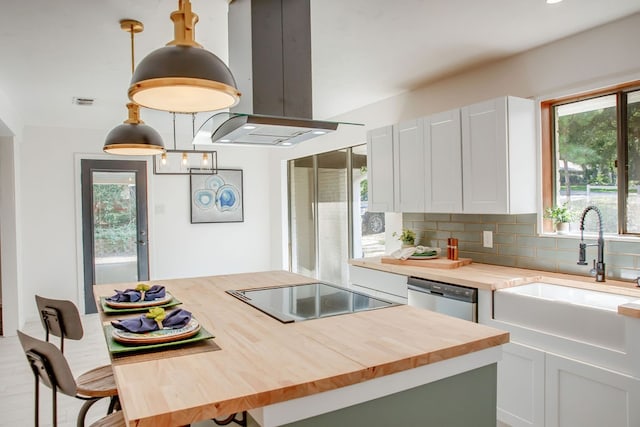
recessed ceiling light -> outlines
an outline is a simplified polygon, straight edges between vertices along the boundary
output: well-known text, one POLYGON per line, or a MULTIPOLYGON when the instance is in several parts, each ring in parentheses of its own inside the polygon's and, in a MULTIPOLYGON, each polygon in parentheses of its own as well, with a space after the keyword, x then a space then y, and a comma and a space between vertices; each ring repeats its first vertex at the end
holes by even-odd
POLYGON ((554 4, 559 3, 563 0, 546 0, 546 3, 549 4, 554 4))
POLYGON ((223 143, 227 143, 232 141, 229 139, 221 139, 220 142, 223 143))
POLYGON ((243 126, 243 129, 249 130, 256 129, 256 126, 246 125, 247 126, 243 126))
POLYGON ((281 146, 282 145, 285 146, 289 146, 293 144, 290 142, 282 142, 281 146))
POLYGON ((320 135, 326 134, 326 131, 313 131, 313 134, 320 135))

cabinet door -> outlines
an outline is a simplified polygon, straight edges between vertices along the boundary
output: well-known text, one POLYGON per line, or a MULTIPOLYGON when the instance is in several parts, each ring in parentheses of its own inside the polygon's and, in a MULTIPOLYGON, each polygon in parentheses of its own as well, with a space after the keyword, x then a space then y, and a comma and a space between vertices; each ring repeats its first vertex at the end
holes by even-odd
POLYGON ((497 419, 513 427, 528 426, 544 426, 544 389, 545 355, 542 351, 512 342, 503 346, 503 358, 498 364, 497 387, 497 419))
POLYGON ((368 133, 367 150, 368 174, 368 210, 371 212, 394 212, 394 160, 393 137, 393 126, 387 126, 379 129, 373 130, 368 133))
POLYGON ((396 150, 398 162, 395 166, 396 167, 395 206, 401 212, 423 212, 425 205, 424 179, 425 175, 424 152, 424 145, 423 120, 411 120, 394 125, 394 141, 396 141, 396 150))
MULTIPOLYGON (((508 183, 506 105, 506 97, 480 103, 462 108, 462 147, 463 169, 464 201, 463 205, 465 213, 508 213, 508 183)), ((530 160, 535 163, 535 158, 530 160)))
POLYGON ((424 119, 424 130, 425 140, 424 149, 425 187, 425 211, 431 212, 457 213, 462 212, 462 168, 460 110, 456 109, 430 116, 424 119))
POLYGON ((578 426, 583 427, 636 427, 640 425, 640 380, 636 378, 556 355, 547 353, 546 358, 545 404, 546 410, 546 427, 578 426))

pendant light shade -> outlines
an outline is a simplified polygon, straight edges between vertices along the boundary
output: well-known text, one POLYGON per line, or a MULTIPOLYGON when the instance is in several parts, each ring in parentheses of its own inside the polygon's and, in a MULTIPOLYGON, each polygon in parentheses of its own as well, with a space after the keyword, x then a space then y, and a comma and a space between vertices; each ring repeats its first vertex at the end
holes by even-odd
POLYGON ((218 110, 238 104, 240 94, 237 89, 235 79, 226 64, 215 55, 201 47, 194 39, 195 25, 198 21, 198 16, 191 11, 190 0, 179 0, 179 9, 171 14, 171 18, 174 23, 174 40, 147 55, 135 69, 128 92, 130 100, 144 107, 171 112, 190 113, 218 110))
MULTIPOLYGON (((165 151, 163 142, 161 137, 157 131, 143 122, 140 117, 139 105, 131 102, 126 104, 128 111, 128 117, 123 124, 115 127, 108 133, 102 150, 110 154, 129 155, 153 155, 161 153, 165 151)), ((134 34, 143 31, 143 26, 141 22, 133 20, 122 20, 120 23, 122 29, 131 33, 131 65, 133 73, 134 61, 134 34)))
POLYGON ((125 155, 153 155, 162 153, 165 151, 163 142, 161 137, 157 131, 139 119, 139 106, 133 103, 128 103, 129 117, 124 123, 112 129, 107 135, 103 149, 106 153, 125 155))

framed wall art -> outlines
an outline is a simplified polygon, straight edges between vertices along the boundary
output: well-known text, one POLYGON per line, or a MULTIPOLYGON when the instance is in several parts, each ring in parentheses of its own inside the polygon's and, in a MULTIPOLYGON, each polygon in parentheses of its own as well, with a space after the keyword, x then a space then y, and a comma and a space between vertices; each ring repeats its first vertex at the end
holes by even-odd
POLYGON ((214 223, 243 222, 243 174, 241 169, 218 169, 216 174, 190 174, 191 210, 191 223, 214 223))

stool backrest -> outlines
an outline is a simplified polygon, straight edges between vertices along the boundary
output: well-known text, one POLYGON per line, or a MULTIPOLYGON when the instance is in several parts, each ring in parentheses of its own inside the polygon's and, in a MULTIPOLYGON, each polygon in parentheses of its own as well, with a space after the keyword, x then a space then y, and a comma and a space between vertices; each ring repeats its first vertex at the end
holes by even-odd
POLYGON ((17 333, 25 354, 35 376, 38 376, 44 384, 51 388, 57 387, 58 390, 67 395, 76 397, 77 385, 66 359, 60 350, 55 345, 30 336, 18 330, 17 333))
POLYGON ((63 342, 64 338, 75 340, 80 340, 83 336, 83 328, 78 309, 71 301, 52 299, 35 295, 35 299, 42 324, 46 332, 46 340, 49 341, 49 334, 57 336, 61 338, 61 349, 63 349, 63 342))

